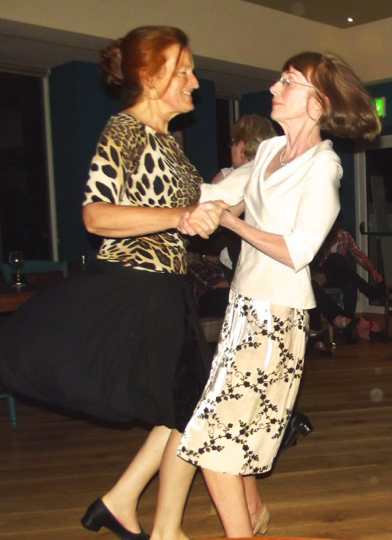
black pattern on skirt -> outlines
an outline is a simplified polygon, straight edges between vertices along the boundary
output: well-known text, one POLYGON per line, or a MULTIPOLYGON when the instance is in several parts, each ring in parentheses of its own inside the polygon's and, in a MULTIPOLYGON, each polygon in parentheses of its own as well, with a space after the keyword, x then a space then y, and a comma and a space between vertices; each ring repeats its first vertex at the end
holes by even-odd
POLYGON ((230 299, 219 343, 205 391, 183 436, 178 455, 191 463, 213 470, 235 474, 255 474, 264 473, 271 469, 296 398, 303 370, 306 339, 306 315, 304 311, 253 300, 231 292, 230 299))

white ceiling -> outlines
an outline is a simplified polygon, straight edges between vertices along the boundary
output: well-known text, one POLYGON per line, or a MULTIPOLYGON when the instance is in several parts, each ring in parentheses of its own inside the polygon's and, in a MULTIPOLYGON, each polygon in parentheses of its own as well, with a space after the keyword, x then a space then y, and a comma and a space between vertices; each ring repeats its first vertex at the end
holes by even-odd
POLYGON ((312 20, 341 28, 348 28, 375 21, 392 17, 392 0, 286 0, 241 0, 312 20), (354 19, 352 23, 348 22, 348 16, 354 19))
MULTIPOLYGON (((31 70, 45 73, 55 66, 76 60, 96 63, 101 49, 106 45, 107 41, 101 38, 8 21, 0 19, 0 70, 12 69, 16 66, 27 73, 31 70)), ((304 0, 300 1, 284 0, 240 0, 290 13, 327 24, 339 26, 344 28, 350 25, 345 21, 349 13, 355 18, 354 24, 361 24, 379 19, 392 17, 392 0, 304 0)), ((278 72, 195 56, 196 73, 199 77, 215 81, 217 93, 235 96, 268 88, 278 72)))
MULTIPOLYGON (((17 70, 27 73, 46 73, 53 67, 76 60, 97 63, 100 50, 107 45, 108 41, 102 38, 95 37, 7 21, 0 19, 0 70, 7 71, 17 70)), ((217 94, 234 96, 238 96, 244 93, 255 92, 269 87, 272 81, 276 79, 277 73, 272 71, 233 63, 195 56, 196 74, 199 78, 203 78, 215 81, 217 94)))

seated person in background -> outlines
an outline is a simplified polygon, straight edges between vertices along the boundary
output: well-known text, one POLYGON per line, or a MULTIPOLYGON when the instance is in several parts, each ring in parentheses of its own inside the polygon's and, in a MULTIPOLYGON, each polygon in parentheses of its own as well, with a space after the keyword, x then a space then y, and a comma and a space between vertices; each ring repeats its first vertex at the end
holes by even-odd
MULTIPOLYGON (((231 167, 221 169, 212 180, 211 183, 218 183, 236 169, 254 159, 258 148, 261 142, 277 135, 270 120, 255 113, 242 116, 231 128, 231 167)), ((239 236, 227 229, 223 229, 220 233, 226 237, 226 246, 222 251, 220 261, 234 273, 240 250, 241 241, 239 236)))
POLYGON ((312 278, 322 287, 326 286, 341 288, 343 292, 344 310, 346 316, 352 319, 354 319, 357 300, 357 290, 361 292, 371 300, 383 297, 385 287, 383 278, 374 267, 370 260, 359 248, 350 234, 345 230, 341 228, 337 219, 319 252, 316 256, 312 265, 312 278), (351 266, 347 258, 347 254, 350 254, 358 264, 368 271, 375 285, 367 282, 359 276, 351 266))
POLYGON ((211 236, 209 240, 199 242, 196 248, 200 255, 200 259, 189 265, 187 274, 191 287, 194 298, 198 307, 199 316, 204 317, 223 317, 227 307, 231 276, 226 268, 220 261, 220 254, 225 245, 225 237, 218 232, 211 236))
POLYGON ((322 352, 323 350, 327 350, 326 344, 321 340, 322 332, 321 314, 334 327, 340 330, 345 339, 348 344, 353 344, 359 339, 369 340, 373 342, 382 341, 388 341, 388 337, 386 333, 382 331, 378 322, 370 318, 363 317, 353 318, 348 317, 345 312, 321 286, 313 279, 312 284, 317 306, 309 311, 310 340, 314 344, 316 351, 322 352))
POLYGON ((221 169, 212 180, 211 183, 217 183, 230 174, 235 169, 245 164, 254 159, 259 145, 263 141, 277 135, 271 123, 268 119, 261 116, 255 113, 252 113, 241 117, 231 128, 231 141, 230 145, 231 151, 231 167, 221 169))
MULTIPOLYGON (((230 279, 234 272, 240 249, 240 237, 227 229, 219 229, 208 242, 202 241, 195 249, 201 254, 201 258, 189 266, 188 273, 200 316, 223 316, 227 305, 230 279)), ((221 169, 213 179, 211 183, 217 183, 227 176, 235 169, 247 163, 253 159, 261 142, 276 135, 271 123, 268 119, 254 113, 242 116, 231 128, 231 155, 232 167, 221 169)))

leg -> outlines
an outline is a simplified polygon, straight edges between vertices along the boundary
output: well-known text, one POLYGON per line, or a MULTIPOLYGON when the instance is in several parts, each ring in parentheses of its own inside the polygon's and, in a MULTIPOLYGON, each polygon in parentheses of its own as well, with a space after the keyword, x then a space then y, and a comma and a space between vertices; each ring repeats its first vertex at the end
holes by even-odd
POLYGON ((344 312, 325 291, 316 281, 312 280, 312 286, 316 301, 317 307, 320 313, 327 319, 329 323, 333 324, 334 319, 340 315, 344 316, 344 312))
POLYGON ((323 264, 323 271, 326 276, 328 284, 342 288, 345 294, 344 303, 347 316, 354 317, 357 295, 357 289, 370 299, 381 297, 379 288, 369 283, 359 276, 355 270, 350 265, 344 257, 336 253, 332 253, 323 264))
POLYGON ((251 518, 257 518, 262 511, 264 506, 262 501, 257 487, 256 477, 254 474, 249 476, 244 476, 243 479, 245 492, 245 496, 247 503, 248 510, 251 518))
POLYGON ((345 288, 346 284, 351 281, 355 281, 356 272, 354 271, 343 256, 337 253, 332 253, 324 262, 322 266, 321 271, 325 273, 328 285, 343 288, 345 288))
POLYGON ((249 537, 253 537, 252 526, 248 509, 243 477, 239 475, 233 475, 221 473, 206 469, 203 469, 204 478, 221 520, 227 537, 230 538, 249 537))
POLYGON ((260 496, 257 485, 257 479, 255 475, 245 476, 243 478, 245 493, 249 515, 251 520, 252 528, 255 533, 259 530, 264 534, 269 521, 269 513, 267 508, 260 496))
POLYGON ((146 485, 158 470, 161 462, 163 453, 171 431, 170 429, 164 426, 158 426, 151 431, 145 442, 121 477, 108 493, 101 498, 106 506, 125 528, 133 532, 140 532, 140 528, 136 511, 139 498, 146 485))
POLYGON ((320 330, 322 327, 321 315, 319 310, 317 306, 316 307, 308 310, 309 316, 309 328, 312 330, 320 330))
POLYGON ((173 430, 168 441, 161 464, 159 480, 160 484, 158 497, 157 508, 151 540, 186 540, 187 538, 181 529, 181 525, 184 509, 192 480, 196 471, 196 467, 178 457, 176 452, 180 442, 181 434, 177 431, 173 430))
POLYGON ((344 312, 346 316, 352 319, 355 317, 356 308, 357 300, 357 284, 354 282, 348 282, 343 289, 344 312))

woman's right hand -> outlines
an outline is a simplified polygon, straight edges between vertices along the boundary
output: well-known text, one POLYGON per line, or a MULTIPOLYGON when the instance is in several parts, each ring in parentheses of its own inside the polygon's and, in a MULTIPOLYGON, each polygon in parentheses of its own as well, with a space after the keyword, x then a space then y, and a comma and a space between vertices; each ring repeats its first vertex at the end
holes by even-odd
POLYGON ((177 226, 177 228, 181 233, 193 236, 197 234, 203 238, 208 239, 210 234, 212 234, 218 227, 220 223, 220 219, 222 212, 229 206, 222 201, 214 201, 199 204, 188 209, 187 211, 183 213, 177 226))

